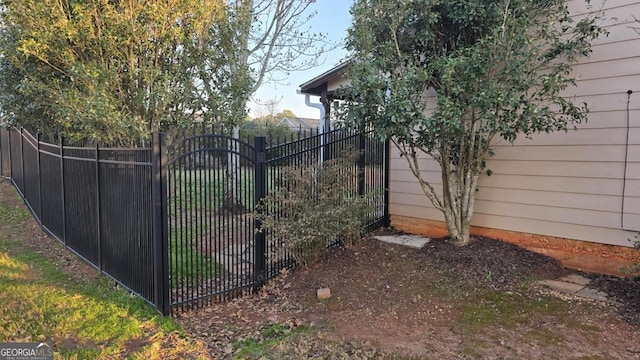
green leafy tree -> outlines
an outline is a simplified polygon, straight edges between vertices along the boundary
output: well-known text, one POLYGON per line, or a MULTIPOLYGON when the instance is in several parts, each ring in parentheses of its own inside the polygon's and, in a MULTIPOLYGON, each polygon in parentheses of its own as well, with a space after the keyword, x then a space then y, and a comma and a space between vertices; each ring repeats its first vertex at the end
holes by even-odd
POLYGON ((105 143, 132 143, 153 131, 188 126, 197 120, 239 123, 245 119, 244 107, 252 85, 247 66, 239 65, 241 53, 235 39, 238 24, 245 24, 248 14, 227 6, 223 0, 25 0, 0 2, 3 9, 0 40, 3 56, 0 60, 0 99, 3 111, 12 123, 29 127, 52 136, 64 136, 71 141, 96 140, 105 143))
POLYGON ((529 137, 540 132, 565 131, 576 124, 587 120, 587 107, 563 96, 562 91, 576 82, 570 75, 571 65, 592 52, 590 42, 605 32, 597 23, 598 15, 590 14, 574 19, 570 16, 565 0, 530 1, 526 0, 466 0, 462 1, 384 0, 357 0, 352 9, 354 20, 349 32, 348 47, 354 59, 350 72, 351 86, 344 91, 347 99, 344 116, 351 125, 371 127, 381 138, 388 138, 395 144, 434 207, 443 213, 453 244, 468 244, 470 225, 479 175, 485 170, 485 159, 492 153, 491 146, 499 138, 512 142, 519 136, 529 137), (419 159, 428 155, 441 166, 442 191, 425 178, 419 159))

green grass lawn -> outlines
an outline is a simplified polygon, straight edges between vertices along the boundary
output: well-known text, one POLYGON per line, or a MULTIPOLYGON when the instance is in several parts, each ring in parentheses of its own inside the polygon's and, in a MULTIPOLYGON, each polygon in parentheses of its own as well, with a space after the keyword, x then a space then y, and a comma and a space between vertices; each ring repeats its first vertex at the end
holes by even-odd
MULTIPOLYGON (((208 169, 188 170, 172 169, 169 174, 168 179, 168 183, 170 190, 170 212, 183 211, 212 211, 221 208, 223 204, 225 192, 225 185, 227 181, 225 169, 208 169)), ((237 175, 237 183, 235 189, 239 200, 246 209, 253 209, 254 201, 254 172, 253 168, 242 167, 237 175)))
MULTIPOLYGON (((171 285, 173 287, 184 281, 190 282, 209 279, 219 273, 218 265, 211 254, 204 253, 197 245, 199 241, 203 245, 207 244, 204 240, 206 234, 215 232, 225 234, 229 234, 237 230, 231 228, 239 226, 236 220, 231 221, 232 215, 226 215, 222 209, 225 191, 226 173, 225 169, 183 170, 174 169, 169 176, 169 221, 171 229, 169 235, 169 254, 171 285)), ((252 168, 242 168, 238 175, 238 188, 239 200, 245 208, 252 210, 254 206, 254 197, 253 186, 254 176, 252 168)), ((213 249, 211 244, 208 249, 215 253, 223 249, 213 249)))
POLYGON ((0 342, 49 342, 54 344, 55 358, 82 359, 130 358, 135 359, 208 358, 204 345, 188 340, 173 319, 160 316, 152 307, 142 300, 124 291, 64 250, 60 244, 42 234, 13 188, 6 182, 0 180, 0 342))

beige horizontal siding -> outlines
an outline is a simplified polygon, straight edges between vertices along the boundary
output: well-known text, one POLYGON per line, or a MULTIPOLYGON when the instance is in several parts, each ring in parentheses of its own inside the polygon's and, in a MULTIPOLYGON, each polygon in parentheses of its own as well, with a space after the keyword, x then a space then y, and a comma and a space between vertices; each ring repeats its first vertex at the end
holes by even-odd
POLYGON ((330 91, 334 91, 343 86, 347 86, 350 82, 350 80, 340 75, 330 79, 327 85, 327 90, 330 91))
MULTIPOLYGON (((571 93, 572 96, 585 96, 611 94, 626 94, 628 90, 637 90, 638 86, 637 84, 640 84, 640 74, 632 75, 604 78, 587 80, 579 80, 577 87, 569 89, 566 93, 571 93)), ((637 48, 634 52, 638 52, 637 48)))
POLYGON ((550 222, 568 223, 580 225, 594 226, 612 228, 619 227, 620 221, 620 214, 610 212, 576 208, 574 204, 568 204, 564 207, 558 207, 547 204, 543 205, 538 205, 515 203, 493 199, 492 201, 476 200, 475 214, 483 214, 493 216, 506 216, 516 218, 538 220, 550 222))
MULTIPOLYGON (((618 128, 627 129, 627 114, 626 109, 620 109, 621 106, 626 107, 626 101, 622 102, 622 101, 617 102, 617 109, 606 111, 608 110, 595 109, 591 102, 587 102, 589 97, 583 97, 579 99, 588 103, 591 110, 588 115, 588 122, 576 125, 577 129, 589 129, 618 128)), ((640 109, 630 109, 629 113, 630 119, 630 127, 633 132, 636 127, 640 126, 640 109)), ((616 106, 616 102, 611 102, 610 105, 612 107, 616 106)), ((571 133, 574 130, 572 126, 567 132, 571 133)), ((590 97, 595 99, 597 97, 590 97)))
MULTIPOLYGON (((391 180, 390 189, 401 192, 416 193, 421 193, 422 191, 420 186, 416 180, 412 173, 405 171, 396 171, 390 170, 394 173, 390 178, 391 180), (418 189, 414 191, 410 191, 409 189, 418 189)), ((441 176, 439 171, 430 171, 422 173, 422 178, 428 181, 433 185, 440 185, 441 181, 441 176)))
POLYGON ((628 40, 630 41, 620 42, 608 43, 595 46, 589 60, 595 64, 606 61, 615 61, 619 59, 632 59, 637 56, 637 47, 636 40, 628 40))
POLYGON ((509 174, 522 175, 553 176, 559 176, 566 177, 568 182, 573 178, 622 178, 623 170, 623 163, 595 162, 576 162, 545 160, 533 161, 512 161, 491 161, 489 167, 495 175, 509 174))
MULTIPOLYGON (((578 103, 586 102, 590 109, 588 122, 577 126, 580 130, 534 135, 532 139, 520 138, 513 144, 498 140, 494 146, 496 155, 488 160, 488 168, 493 171, 493 176, 481 175, 472 224, 479 226, 610 244, 630 246, 628 239, 634 234, 631 230, 640 231, 640 36, 631 27, 640 25, 635 23, 631 15, 640 16, 640 1, 609 0, 604 4, 599 0, 592 2, 594 9, 602 9, 607 20, 604 24, 610 32, 609 36, 596 41, 590 58, 575 66, 572 74, 578 78, 577 87, 568 88, 564 94, 578 103), (634 91, 628 102, 627 90, 634 91)), ((442 214, 433 208, 397 150, 392 152, 390 184, 390 210, 393 215, 443 221, 442 214)), ((421 168, 426 179, 439 189, 441 185, 440 169, 432 159, 421 159, 421 168)), ((570 1, 570 7, 574 14, 584 13, 586 8, 581 1, 570 1)))
MULTIPOLYGON (((623 228, 629 231, 638 231, 638 229, 637 224, 640 223, 640 215, 636 214, 625 213, 623 219, 623 228)), ((627 238, 628 240, 632 238, 632 236, 631 236, 627 238)))
POLYGON ((625 213, 633 214, 636 215, 640 215, 640 202, 636 201, 628 201, 625 205, 625 213))
POLYGON ((584 1, 572 1, 569 3, 569 7, 572 13, 578 15, 600 10, 605 10, 626 9, 628 12, 629 6, 637 5, 640 1, 620 0, 593 0, 588 3, 584 1))
MULTIPOLYGON (((593 123, 598 124, 606 124, 606 120, 610 118, 615 121, 615 119, 622 120, 626 120, 627 90, 638 91, 633 86, 631 88, 611 94, 604 94, 592 96, 583 96, 579 98, 579 101, 588 104, 590 111, 588 126, 593 123), (599 113, 605 112, 605 114, 601 114, 599 113)), ((640 108, 640 100, 636 97, 632 96, 631 100, 629 103, 630 111, 637 112, 640 108)), ((636 117, 632 116, 630 121, 638 123, 639 122, 636 117)))
MULTIPOLYGON (((623 19, 617 22, 613 19, 613 24, 603 27, 609 32, 609 36, 602 36, 592 42, 592 44, 597 51, 598 47, 606 44, 610 44, 628 42, 634 42, 637 35, 633 27, 638 26, 634 19, 629 14, 625 14, 623 19)), ((609 13, 610 15, 616 16, 616 14, 609 13)))
POLYGON ((505 160, 536 161, 542 159, 552 159, 555 161, 568 161, 577 162, 592 161, 613 162, 624 157, 625 149, 625 145, 615 145, 606 144, 602 145, 556 145, 540 146, 532 145, 506 146, 494 147, 496 154, 490 160, 505 160))
POLYGON ((476 201, 485 201, 490 203, 496 199, 501 199, 504 203, 523 204, 527 204, 541 206, 546 206, 560 208, 564 208, 569 204, 574 208, 578 208, 585 210, 601 211, 615 213, 620 210, 621 203, 619 194, 608 195, 598 194, 582 194, 570 192, 566 192, 501 188, 490 188, 486 187, 476 193, 476 201))
POLYGON ((630 197, 640 198, 640 180, 638 179, 627 179, 626 186, 626 190, 625 192, 627 197, 632 198, 630 197))
POLYGON ((396 194, 390 194, 390 204, 393 204, 390 208, 392 211, 391 215, 395 215, 434 220, 439 221, 443 221, 443 217, 442 213, 432 207, 420 205, 419 206, 404 204, 400 202, 395 202, 396 194))
POLYGON ((520 175, 507 174, 503 175, 492 175, 490 178, 485 176, 480 179, 479 184, 482 189, 487 188, 525 190, 530 190, 554 193, 562 193, 585 194, 603 195, 620 196, 623 182, 621 179, 601 178, 585 178, 583 177, 571 178, 569 182, 566 177, 560 177, 532 175, 520 175))
MULTIPOLYGON (((616 66, 612 68, 606 67, 593 66, 597 62, 593 62, 589 64, 578 64, 573 67, 572 75, 576 77, 579 80, 583 80, 600 79, 610 77, 616 77, 634 75, 640 74, 640 68, 638 68, 636 59, 632 57, 633 58, 617 59, 616 62, 616 66)), ((634 32, 632 33, 636 36, 639 36, 634 32)), ((633 45, 634 41, 629 43, 633 45)), ((626 95, 624 99, 626 102, 626 95)))
MULTIPOLYGON (((507 189, 485 189, 480 190, 476 197, 475 214, 482 214, 494 216, 508 216, 514 218, 527 218, 536 220, 551 221, 608 227, 617 227, 620 223, 620 217, 618 213, 621 205, 619 197, 592 195, 588 197, 565 193, 520 192, 507 189), (583 208, 576 208, 579 204, 583 208)), ((394 193, 394 201, 400 202, 405 206, 419 207, 429 205, 429 200, 425 197, 412 194, 394 193)))
MULTIPOLYGON (((621 127, 611 128, 610 127, 597 129, 589 128, 583 128, 578 131, 570 130, 566 132, 559 131, 548 134, 545 133, 534 135, 532 140, 522 136, 517 139, 514 145, 530 145, 535 143, 537 146, 558 145, 610 145, 621 144, 626 139, 627 129, 621 127)), ((505 145, 510 143, 503 141, 497 145, 505 145)))
POLYGON ((640 179, 640 163, 638 162, 629 162, 627 165, 627 179, 640 179))

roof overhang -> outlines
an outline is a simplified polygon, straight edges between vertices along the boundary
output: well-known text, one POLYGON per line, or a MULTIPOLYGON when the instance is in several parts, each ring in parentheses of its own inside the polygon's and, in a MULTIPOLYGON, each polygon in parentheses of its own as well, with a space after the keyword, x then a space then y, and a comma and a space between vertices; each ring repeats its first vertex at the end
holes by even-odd
POLYGON ((304 94, 316 95, 321 97, 324 91, 327 96, 332 94, 326 94, 327 88, 329 81, 335 78, 340 76, 351 63, 350 60, 339 64, 333 68, 327 71, 300 85, 300 92, 304 94))

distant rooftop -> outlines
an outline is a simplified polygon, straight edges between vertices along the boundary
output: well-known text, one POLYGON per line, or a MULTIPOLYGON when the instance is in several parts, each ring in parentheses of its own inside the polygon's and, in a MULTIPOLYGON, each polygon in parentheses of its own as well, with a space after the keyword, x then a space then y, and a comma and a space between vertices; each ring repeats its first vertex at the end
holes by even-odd
POLYGON ((290 117, 284 116, 278 123, 278 125, 283 125, 281 124, 287 125, 290 129, 294 130, 303 129, 318 129, 320 126, 320 119, 307 118, 295 117, 290 117))

